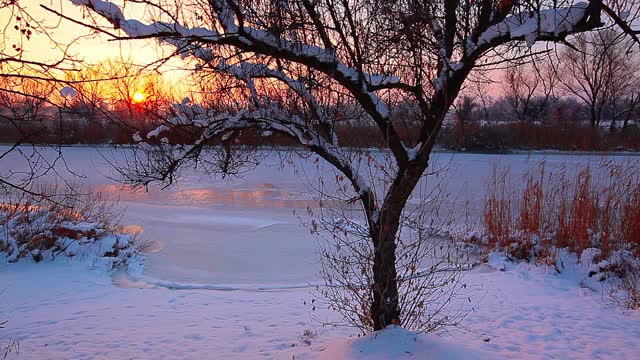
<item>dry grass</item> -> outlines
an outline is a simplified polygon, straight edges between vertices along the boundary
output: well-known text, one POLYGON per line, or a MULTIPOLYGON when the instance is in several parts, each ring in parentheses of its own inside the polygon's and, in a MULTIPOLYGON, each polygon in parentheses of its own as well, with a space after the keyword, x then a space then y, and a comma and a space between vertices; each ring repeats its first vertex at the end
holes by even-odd
POLYGON ((595 248, 599 250, 593 261, 608 260, 602 271, 601 281, 609 277, 617 279, 609 284, 611 297, 625 309, 640 309, 640 161, 618 162, 603 160, 593 165, 582 165, 569 169, 567 165, 561 165, 556 172, 545 172, 545 162, 540 162, 535 170, 522 173, 522 186, 515 186, 509 182, 509 170, 495 166, 488 181, 483 218, 484 232, 484 242, 491 249, 499 249, 512 259, 524 260, 554 267, 561 272, 562 265, 558 260, 558 249, 565 249, 579 256, 588 248, 595 248))
POLYGON ((632 244, 638 249, 640 249, 640 184, 636 184, 635 188, 624 205, 621 222, 621 238, 625 243, 632 244))
POLYGON ((571 204, 568 221, 568 237, 569 246, 574 252, 581 253, 585 248, 589 247, 592 235, 598 231, 598 221, 607 218, 611 215, 604 212, 598 212, 598 191, 592 187, 591 176, 591 170, 588 165, 587 167, 579 171, 574 180, 575 187, 573 193, 573 197, 569 200, 571 204))
POLYGON ((595 248, 600 251, 594 261, 609 260, 604 272, 618 279, 610 293, 616 294, 616 302, 627 308, 640 308, 640 161, 618 162, 603 160, 595 165, 580 165, 571 169, 562 164, 554 173, 545 172, 545 162, 540 162, 535 170, 522 173, 522 186, 518 187, 509 183, 509 170, 495 166, 488 182, 483 218, 485 242, 492 249, 499 249, 511 258, 541 263, 558 268, 557 249, 565 249, 580 256, 586 248, 595 248))
POLYGON ((614 250, 640 250, 640 178, 638 174, 640 167, 640 162, 615 163, 611 161, 603 161, 594 166, 589 165, 579 166, 570 174, 564 164, 558 171, 551 173, 545 172, 545 163, 541 162, 535 171, 526 172, 522 176, 524 186, 519 189, 508 182, 509 170, 495 166, 488 183, 483 217, 484 229, 489 244, 503 247, 515 242, 520 242, 533 238, 540 244, 567 249, 579 254, 585 249, 591 247, 599 248, 605 257, 614 250))
POLYGON ((483 222, 486 234, 489 236, 489 245, 493 246, 497 244, 504 246, 510 242, 512 217, 511 208, 511 197, 507 190, 507 180, 509 173, 508 169, 500 169, 496 166, 494 166, 491 177, 492 181, 489 182, 489 186, 486 197, 483 218, 483 222))
MULTIPOLYGON (((544 163, 541 163, 540 168, 540 174, 539 178, 535 178, 534 176, 527 174, 524 177, 526 185, 522 193, 521 205, 519 211, 519 216, 517 220, 517 228, 526 233, 531 234, 540 233, 542 225, 543 213, 542 215, 543 193, 544 163)), ((505 181, 504 179, 500 181, 505 181)))

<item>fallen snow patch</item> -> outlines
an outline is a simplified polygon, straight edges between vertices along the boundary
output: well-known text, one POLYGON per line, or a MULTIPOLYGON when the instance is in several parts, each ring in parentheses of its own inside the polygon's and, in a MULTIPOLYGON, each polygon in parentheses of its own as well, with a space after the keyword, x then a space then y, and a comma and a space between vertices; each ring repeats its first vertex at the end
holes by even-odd
POLYGON ((322 359, 331 360, 335 359, 358 360, 414 359, 453 360, 457 359, 464 360, 496 358, 481 352, 432 334, 419 334, 409 331, 397 326, 390 326, 386 329, 353 339, 339 341, 329 345, 326 350, 319 353, 316 359, 322 359))

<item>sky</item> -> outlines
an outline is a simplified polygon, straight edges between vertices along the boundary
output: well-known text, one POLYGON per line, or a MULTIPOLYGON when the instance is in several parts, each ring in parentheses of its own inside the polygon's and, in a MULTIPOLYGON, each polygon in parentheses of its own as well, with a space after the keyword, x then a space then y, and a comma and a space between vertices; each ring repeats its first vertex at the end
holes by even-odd
MULTIPOLYGON (((91 23, 91 19, 87 17, 87 13, 67 0, 29 0, 21 4, 33 19, 32 23, 37 23, 50 34, 50 37, 60 44, 72 44, 68 52, 76 59, 89 63, 98 63, 107 59, 123 59, 136 64, 148 64, 160 58, 163 50, 155 40, 115 41, 111 40, 105 35, 94 35, 90 29, 61 18, 57 15, 46 10, 41 5, 54 9, 75 20, 91 23)), ((25 59, 45 62, 56 61, 63 57, 63 52, 61 48, 55 45, 47 35, 36 32, 31 38, 22 44, 24 51, 23 55, 25 59)), ((0 9, 0 26, 5 27, 3 44, 7 53, 12 54, 11 44, 20 43, 20 32, 14 28, 17 13, 13 13, 8 9, 0 9)), ((175 70, 184 64, 179 59, 175 59, 162 69, 168 79, 176 81, 182 78, 186 73, 175 70)), ((128 13, 134 16, 143 13, 130 7, 128 13)))
MULTIPOLYGON (((168 50, 163 48, 154 40, 138 40, 118 41, 110 40, 108 36, 103 34, 97 35, 92 33, 91 29, 62 18, 55 14, 41 7, 43 5, 58 11, 75 20, 90 24, 94 23, 88 13, 80 7, 74 5, 68 0, 29 0, 21 2, 29 14, 42 28, 46 29, 52 38, 60 44, 72 44, 69 52, 74 58, 90 64, 96 64, 108 59, 117 61, 122 60, 136 64, 144 65, 152 63, 162 57, 162 53, 168 50)), ((25 59, 40 61, 56 61, 63 56, 62 50, 53 43, 46 34, 37 33, 23 45, 25 59)), ((179 58, 175 57, 160 69, 166 80, 173 85, 179 85, 188 72, 183 69, 193 66, 184 64, 179 58)), ((11 53, 11 45, 19 41, 19 31, 14 29, 15 21, 11 21, 7 24, 7 19, 15 18, 8 9, 0 9, 0 26, 6 25, 4 44, 11 53)), ((144 7, 128 3, 125 11, 126 17, 143 18, 145 14, 144 7)), ((486 84, 488 91, 494 96, 501 92, 498 86, 486 84)), ((105 25, 105 29, 117 34, 106 21, 100 19, 99 23, 105 25)), ((122 1, 113 1, 118 4, 122 1)))

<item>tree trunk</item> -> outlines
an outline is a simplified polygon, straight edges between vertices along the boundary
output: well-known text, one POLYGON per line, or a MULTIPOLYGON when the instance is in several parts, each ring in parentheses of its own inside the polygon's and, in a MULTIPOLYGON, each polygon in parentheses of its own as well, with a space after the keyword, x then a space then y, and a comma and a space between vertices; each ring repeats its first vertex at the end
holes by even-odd
POLYGON ((371 235, 374 247, 373 278, 374 282, 372 290, 373 300, 371 306, 371 314, 374 330, 380 330, 391 324, 402 325, 399 300, 398 281, 396 267, 396 237, 399 227, 401 215, 407 201, 427 166, 428 153, 404 170, 400 171, 392 184, 381 208, 379 215, 371 229, 371 235))
POLYGON ((626 114, 624 118, 624 120, 623 124, 622 129, 625 130, 628 128, 629 122, 631 118, 631 117, 634 112, 632 109, 629 109, 626 114))
POLYGON ((461 149, 465 148, 466 141, 465 140, 466 136, 465 135, 465 118, 464 120, 461 116, 459 119, 460 130, 460 134, 459 147, 461 149))
POLYGON ((595 128, 597 119, 596 116, 596 111, 595 106, 592 105, 590 108, 590 123, 593 128, 595 128))
POLYGON ((398 284, 397 279, 395 250, 396 246, 395 239, 398 226, 397 224, 399 219, 386 219, 392 221, 383 221, 383 225, 379 227, 373 239, 374 245, 374 257, 373 272, 374 276, 373 301, 371 305, 371 313, 373 322, 374 330, 380 330, 391 324, 400 325, 400 314, 398 284), (390 223, 396 223, 394 228, 390 223))

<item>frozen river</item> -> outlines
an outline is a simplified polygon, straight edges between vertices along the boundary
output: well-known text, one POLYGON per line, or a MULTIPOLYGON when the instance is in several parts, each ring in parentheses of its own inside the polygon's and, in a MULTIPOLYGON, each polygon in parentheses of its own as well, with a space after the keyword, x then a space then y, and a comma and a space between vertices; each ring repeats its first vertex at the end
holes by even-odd
MULTIPOLYGON (((115 180, 119 176, 106 159, 126 157, 126 150, 115 151, 105 148, 68 147, 63 150, 65 161, 72 171, 85 177, 79 180, 65 171, 63 176, 73 178, 84 186, 118 197, 121 205, 126 209, 122 223, 139 225, 143 230, 142 240, 151 243, 144 271, 145 277, 176 283, 230 285, 303 285, 317 280, 316 240, 302 225, 298 216, 305 216, 307 207, 316 207, 310 188, 320 177, 333 178, 333 174, 328 167, 315 164, 312 160, 293 160, 283 165, 277 152, 265 153, 258 167, 241 178, 216 179, 198 174, 186 174, 176 185, 166 189, 152 188, 147 192, 131 192, 125 189, 115 180)), ((468 200, 471 213, 478 213, 484 193, 485 181, 495 163, 511 167, 515 182, 522 170, 535 166, 544 158, 547 170, 551 171, 562 163, 595 163, 603 160, 601 155, 552 155, 534 154, 500 155, 436 153, 432 162, 435 169, 447 168, 443 176, 447 191, 457 200, 456 209, 468 200)), ((0 160, 0 171, 16 170, 22 166, 21 160, 14 157, 0 160)), ((613 156, 613 161, 624 161, 628 156, 613 156)), ((44 181, 57 181, 52 176, 44 181)))

